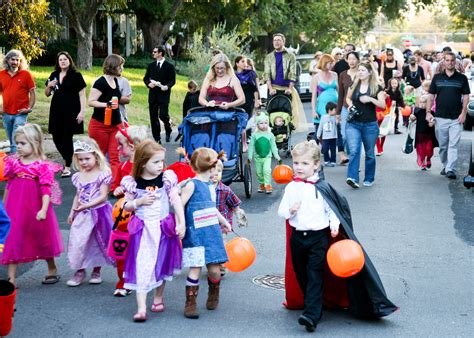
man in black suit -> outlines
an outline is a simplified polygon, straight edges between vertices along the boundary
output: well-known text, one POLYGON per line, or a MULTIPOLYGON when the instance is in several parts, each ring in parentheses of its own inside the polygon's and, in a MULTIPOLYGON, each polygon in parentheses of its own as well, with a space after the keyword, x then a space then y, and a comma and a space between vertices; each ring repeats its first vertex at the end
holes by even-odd
POLYGON ((164 124, 166 135, 166 142, 170 142, 171 131, 172 131, 170 123, 169 110, 170 95, 172 86, 174 86, 176 79, 176 74, 174 66, 164 58, 165 50, 162 46, 153 48, 153 57, 155 61, 149 64, 145 75, 143 79, 145 84, 150 88, 148 98, 150 118, 153 136, 156 142, 161 142, 161 131, 159 118, 164 124))

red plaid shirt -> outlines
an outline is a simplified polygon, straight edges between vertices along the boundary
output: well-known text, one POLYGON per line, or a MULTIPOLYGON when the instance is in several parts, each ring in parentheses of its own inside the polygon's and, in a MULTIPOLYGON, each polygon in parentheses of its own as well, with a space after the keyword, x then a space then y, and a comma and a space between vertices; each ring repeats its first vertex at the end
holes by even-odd
MULTIPOLYGON (((219 211, 226 220, 232 225, 233 217, 233 213, 234 209, 238 207, 241 203, 241 201, 236 194, 232 191, 230 187, 227 186, 220 181, 216 187, 216 206, 219 211)), ((223 228, 221 225, 221 230, 223 228)))

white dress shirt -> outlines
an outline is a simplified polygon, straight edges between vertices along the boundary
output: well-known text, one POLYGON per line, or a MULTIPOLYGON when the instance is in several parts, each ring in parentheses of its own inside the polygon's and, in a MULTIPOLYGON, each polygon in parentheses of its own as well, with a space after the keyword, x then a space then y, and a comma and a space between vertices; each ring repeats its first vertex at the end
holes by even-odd
MULTIPOLYGON (((292 181, 286 186, 283 197, 278 210, 279 216, 289 220, 290 225, 299 231, 315 231, 324 229, 329 226, 332 231, 338 230, 340 222, 338 218, 319 192, 316 197, 315 185, 310 183, 292 181), (301 202, 300 208, 292 217, 290 210, 297 202, 301 202)), ((316 173, 315 175, 307 179, 308 181, 315 182, 319 179, 316 173)))

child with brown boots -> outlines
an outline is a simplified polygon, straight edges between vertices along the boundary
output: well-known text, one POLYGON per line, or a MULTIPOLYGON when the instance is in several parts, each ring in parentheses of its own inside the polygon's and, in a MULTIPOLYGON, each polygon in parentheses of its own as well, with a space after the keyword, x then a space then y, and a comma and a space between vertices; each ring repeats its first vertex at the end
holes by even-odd
POLYGON ((186 301, 184 313, 185 317, 195 319, 199 318, 199 313, 196 302, 199 288, 199 279, 202 267, 206 265, 208 270, 208 282, 209 288, 206 306, 209 311, 217 308, 219 302, 220 274, 220 265, 228 260, 219 224, 223 225, 224 231, 231 232, 231 227, 229 223, 216 208, 216 190, 210 179, 215 175, 218 159, 223 156, 223 151, 219 155, 211 148, 197 148, 192 154, 190 164, 196 174, 195 178, 191 179, 182 187, 181 194, 182 203, 185 208, 186 232, 182 242, 183 250, 183 267, 189 267, 186 283, 186 301))

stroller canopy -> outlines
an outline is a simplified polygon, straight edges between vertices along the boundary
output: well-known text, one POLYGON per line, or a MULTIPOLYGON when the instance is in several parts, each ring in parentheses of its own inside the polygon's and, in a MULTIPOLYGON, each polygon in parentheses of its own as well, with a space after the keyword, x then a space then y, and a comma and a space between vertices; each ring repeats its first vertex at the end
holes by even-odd
POLYGON ((195 108, 190 110, 188 115, 184 118, 182 123, 179 127, 179 131, 183 136, 182 145, 190 157, 194 150, 200 147, 206 147, 214 149, 217 153, 224 149, 228 160, 233 160, 237 158, 239 154, 239 143, 242 132, 246 127, 248 116, 243 109, 224 110, 216 108, 195 108))
POLYGON ((267 111, 269 114, 275 112, 285 112, 291 115, 292 113, 292 106, 290 97, 284 94, 277 94, 271 98, 267 104, 267 111))

